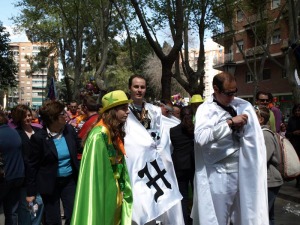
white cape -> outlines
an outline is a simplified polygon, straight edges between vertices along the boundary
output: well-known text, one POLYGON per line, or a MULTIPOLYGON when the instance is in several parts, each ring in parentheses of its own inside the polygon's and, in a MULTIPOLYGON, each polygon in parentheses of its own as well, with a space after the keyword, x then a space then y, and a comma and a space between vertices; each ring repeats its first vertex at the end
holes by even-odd
POLYGON ((181 202, 182 197, 179 191, 169 148, 169 134, 161 124, 159 132, 161 137, 159 141, 154 141, 148 132, 136 118, 132 113, 130 113, 127 120, 125 129, 126 133, 125 140, 126 161, 132 185, 133 193, 133 213, 132 218, 133 222, 139 225, 144 225, 145 223, 153 220, 160 216, 161 219, 164 225, 179 225, 184 224, 181 207, 175 207, 181 202), (149 177, 145 174, 141 175, 141 170, 147 166, 150 175, 153 179, 158 173, 151 163, 152 162, 156 162, 160 171, 164 171, 163 174, 165 180, 159 178, 151 184, 149 181, 149 177), (153 185, 156 182, 163 192, 163 194, 155 197, 157 190, 153 185), (171 212, 166 213, 172 217, 161 215, 171 209, 171 212))
MULTIPOLYGON (((252 105, 248 102, 242 99, 234 98, 231 104, 237 109, 237 114, 248 114, 248 121, 244 128, 244 136, 240 139, 241 145, 239 156, 239 195, 241 204, 241 215, 236 215, 234 212, 234 220, 237 221, 239 216, 241 217, 241 221, 236 224, 241 225, 269 225, 268 214, 267 175, 266 150, 262 131, 255 112, 252 105)), ((216 217, 208 180, 205 164, 203 160, 202 152, 200 146, 195 143, 195 157, 196 165, 194 191, 194 201, 192 213, 193 225, 219 225, 216 217)))

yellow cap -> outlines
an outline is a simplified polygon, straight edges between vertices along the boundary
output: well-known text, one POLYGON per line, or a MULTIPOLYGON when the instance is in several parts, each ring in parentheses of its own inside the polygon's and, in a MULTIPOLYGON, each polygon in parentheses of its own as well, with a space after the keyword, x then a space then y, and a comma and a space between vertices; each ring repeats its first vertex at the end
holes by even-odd
POLYGON ((133 102, 131 101, 133 100, 128 100, 127 96, 126 96, 125 92, 124 92, 120 90, 118 90, 110 92, 103 96, 102 101, 102 107, 101 113, 105 112, 107 110, 112 108, 116 106, 125 104, 133 102))
POLYGON ((200 94, 196 94, 192 96, 190 103, 201 103, 205 101, 203 100, 201 95, 200 94))

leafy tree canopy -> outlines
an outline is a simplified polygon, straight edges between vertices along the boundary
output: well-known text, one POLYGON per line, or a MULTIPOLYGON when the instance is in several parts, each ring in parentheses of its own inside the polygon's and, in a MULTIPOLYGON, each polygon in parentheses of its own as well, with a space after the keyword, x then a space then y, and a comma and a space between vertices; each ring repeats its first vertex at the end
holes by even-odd
POLYGON ((4 88, 10 86, 16 86, 17 82, 16 81, 15 75, 17 74, 18 70, 18 68, 13 59, 13 57, 10 51, 9 50, 9 44, 8 44, 10 40, 9 37, 9 33, 7 32, 5 26, 4 28, 1 21, 0 23, 0 88, 4 88))

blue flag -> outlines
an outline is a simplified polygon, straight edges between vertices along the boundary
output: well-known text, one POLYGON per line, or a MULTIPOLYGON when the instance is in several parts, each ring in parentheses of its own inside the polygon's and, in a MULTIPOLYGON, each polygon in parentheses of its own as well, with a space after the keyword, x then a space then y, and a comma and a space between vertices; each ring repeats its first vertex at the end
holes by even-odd
POLYGON ((49 87, 47 98, 51 100, 56 100, 56 94, 57 96, 55 84, 54 77, 52 77, 51 80, 49 87))

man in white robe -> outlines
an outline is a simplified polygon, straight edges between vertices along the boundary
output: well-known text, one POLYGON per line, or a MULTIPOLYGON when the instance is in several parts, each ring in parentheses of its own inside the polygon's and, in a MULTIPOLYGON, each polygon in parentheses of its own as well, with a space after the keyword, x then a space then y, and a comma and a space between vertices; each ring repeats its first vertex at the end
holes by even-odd
POLYGON ((182 197, 179 190, 172 161, 170 154, 169 133, 163 125, 161 110, 160 108, 151 104, 144 102, 144 97, 146 90, 146 82, 144 78, 138 75, 134 75, 129 80, 129 86, 131 98, 133 102, 129 107, 131 111, 126 122, 125 133, 126 131, 125 141, 126 161, 133 189, 133 214, 132 216, 133 224, 141 225, 148 224, 156 224, 156 220, 160 221, 165 225, 184 225, 181 207, 181 201, 182 197))
POLYGON ((196 166, 195 177, 194 200, 192 213, 193 225, 228 225, 230 220, 236 225, 268 225, 267 179, 266 160, 266 151, 262 132, 257 120, 255 112, 251 104, 244 100, 234 97, 237 91, 235 78, 230 74, 223 72, 214 77, 213 82, 214 94, 199 107, 196 114, 195 135, 195 160, 196 166))

